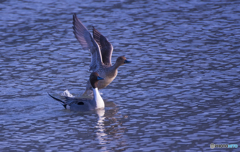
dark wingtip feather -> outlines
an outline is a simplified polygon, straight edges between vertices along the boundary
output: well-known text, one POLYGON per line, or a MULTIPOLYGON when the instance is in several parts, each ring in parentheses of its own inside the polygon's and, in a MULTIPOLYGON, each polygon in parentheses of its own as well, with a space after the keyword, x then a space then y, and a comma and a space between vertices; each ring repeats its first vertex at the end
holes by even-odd
POLYGON ((61 102, 65 109, 66 109, 66 105, 67 106, 65 102, 53 96, 49 93, 47 92, 49 96, 58 101, 61 102))
POLYGON ((73 17, 73 25, 75 21, 75 16, 76 14, 74 12, 73 17))
POLYGON ((75 12, 73 15, 73 23, 74 25, 77 19, 77 16, 75 12))

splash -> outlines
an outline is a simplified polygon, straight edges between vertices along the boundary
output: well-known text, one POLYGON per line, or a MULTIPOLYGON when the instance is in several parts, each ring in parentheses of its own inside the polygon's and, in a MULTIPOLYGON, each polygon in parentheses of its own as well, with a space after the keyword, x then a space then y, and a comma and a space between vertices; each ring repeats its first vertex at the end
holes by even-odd
POLYGON ((61 92, 61 96, 70 97, 76 97, 74 96, 67 90, 65 90, 62 94, 61 92))

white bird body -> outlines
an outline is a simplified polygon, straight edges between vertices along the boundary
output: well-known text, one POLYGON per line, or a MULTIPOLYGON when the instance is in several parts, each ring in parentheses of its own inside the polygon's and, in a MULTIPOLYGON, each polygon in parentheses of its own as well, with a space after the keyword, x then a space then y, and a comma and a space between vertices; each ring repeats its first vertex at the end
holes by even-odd
POLYGON ((49 96, 58 101, 61 102, 64 107, 67 108, 67 106, 70 106, 70 110, 75 111, 87 111, 91 110, 104 108, 105 106, 104 102, 98 90, 97 85, 97 84, 99 80, 103 80, 103 78, 99 77, 98 73, 94 72, 92 72, 92 74, 90 76, 90 81, 93 88, 93 98, 77 98, 71 95, 67 89, 63 94, 68 96, 63 96, 64 98, 64 100, 59 99, 49 94, 49 96))

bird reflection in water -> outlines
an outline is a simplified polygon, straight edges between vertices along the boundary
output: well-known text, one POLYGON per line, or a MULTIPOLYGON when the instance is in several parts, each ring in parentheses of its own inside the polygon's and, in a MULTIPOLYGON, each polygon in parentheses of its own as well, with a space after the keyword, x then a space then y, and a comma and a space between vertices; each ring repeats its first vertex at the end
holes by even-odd
MULTIPOLYGON (((107 135, 108 134, 104 133, 105 128, 104 126, 104 122, 105 116, 104 118, 105 110, 106 109, 97 109, 96 112, 97 113, 99 118, 98 119, 97 125, 94 127, 98 129, 97 130, 96 134, 99 141, 100 146, 101 145, 105 145, 106 143, 106 141, 104 141, 103 137, 107 135)), ((103 149, 104 150, 106 150, 105 146, 103 149)))
POLYGON ((95 128, 97 128, 97 132, 96 133, 98 141, 99 139, 99 144, 102 145, 101 150, 109 150, 110 146, 112 149, 110 150, 125 150, 125 149, 128 145, 127 139, 124 134, 127 130, 126 128, 121 125, 126 121, 128 121, 128 116, 124 116, 120 114, 118 114, 118 109, 114 103, 112 102, 106 102, 106 99, 105 102, 107 105, 107 107, 113 107, 113 108, 105 110, 104 109, 100 109, 96 110, 97 115, 98 113, 98 117, 99 117, 96 125, 95 128), (118 149, 113 148, 115 147, 118 147, 118 149), (123 147, 122 149, 119 147, 123 147))

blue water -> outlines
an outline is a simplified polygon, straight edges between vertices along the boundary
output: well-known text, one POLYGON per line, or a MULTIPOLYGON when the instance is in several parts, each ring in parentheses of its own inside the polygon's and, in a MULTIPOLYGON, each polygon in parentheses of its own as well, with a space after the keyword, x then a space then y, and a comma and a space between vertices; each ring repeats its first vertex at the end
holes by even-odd
MULTIPOLYGON (((134 151, 210 151, 210 144, 240 144, 240 126, 239 122, 240 114, 240 29, 240 1, 215 1, 207 2, 194 0, 186 1, 139 1, 102 1, 98 0, 76 1, 14 1, 9 1, 0 1, 0 104, 0 151, 134 151), (76 12, 79 18, 89 30, 93 26, 109 39, 114 48, 112 60, 114 64, 118 56, 123 55, 133 63, 119 67, 118 77, 106 88, 101 91, 106 106, 105 110, 75 113, 64 109, 60 104, 49 97, 46 92, 58 94, 67 89, 76 96, 84 92, 86 82, 90 74, 88 70, 91 58, 90 53, 82 48, 74 36, 72 28, 72 14, 76 12)), ((231 149, 214 149, 221 152, 231 149)), ((237 147, 231 151, 240 151, 237 147)))

